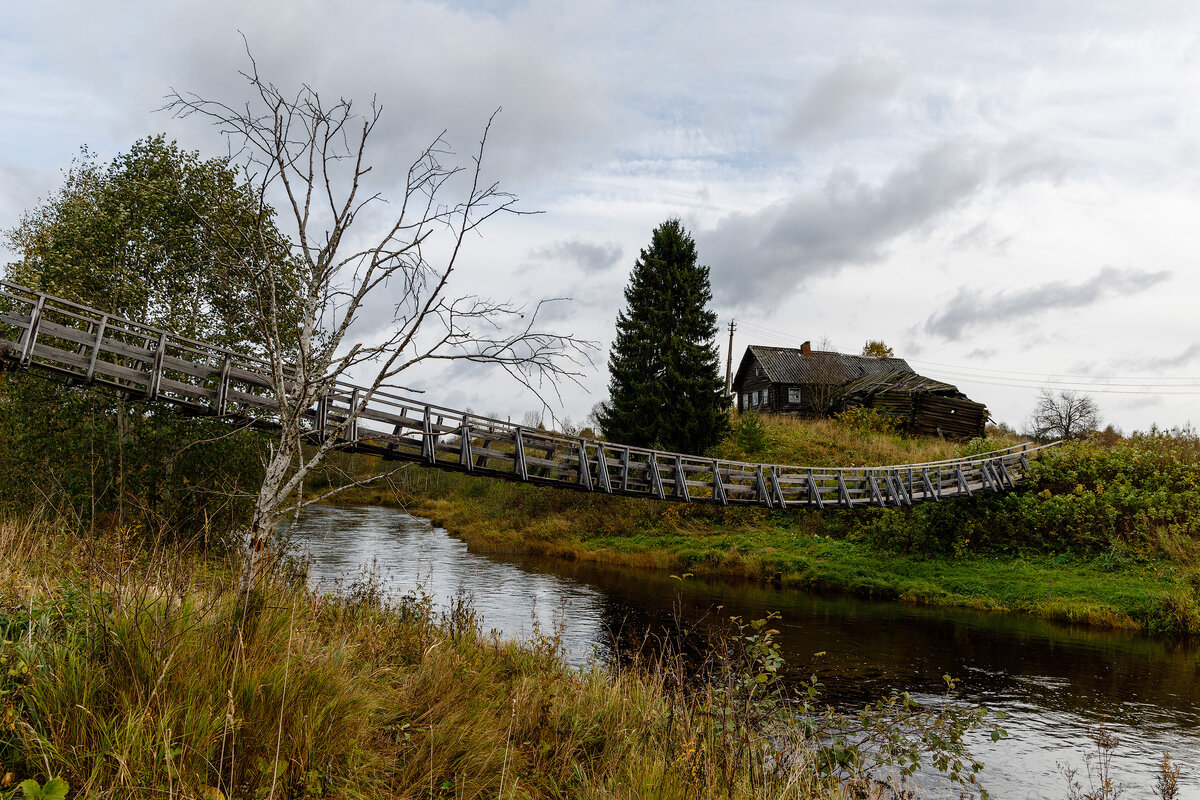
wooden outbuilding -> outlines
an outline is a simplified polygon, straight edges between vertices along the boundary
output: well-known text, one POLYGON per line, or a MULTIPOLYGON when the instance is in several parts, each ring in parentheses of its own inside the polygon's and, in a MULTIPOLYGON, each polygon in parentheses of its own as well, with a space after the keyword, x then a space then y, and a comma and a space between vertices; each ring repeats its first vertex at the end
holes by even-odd
POLYGON ((739 411, 823 416, 857 406, 867 407, 894 414, 903 420, 903 428, 912 433, 959 438, 981 437, 988 416, 986 406, 969 399, 954 386, 918 375, 903 358, 861 356, 815 350, 808 341, 798 349, 755 345, 747 346, 733 381, 734 400, 739 411))

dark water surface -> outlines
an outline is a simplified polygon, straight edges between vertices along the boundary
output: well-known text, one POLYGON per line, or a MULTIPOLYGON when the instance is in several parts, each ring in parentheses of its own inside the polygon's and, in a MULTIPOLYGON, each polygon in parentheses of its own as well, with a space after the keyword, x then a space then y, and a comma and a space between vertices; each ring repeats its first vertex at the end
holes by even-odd
POLYGON ((738 615, 749 621, 778 611, 782 647, 793 679, 807 678, 816 668, 829 702, 849 706, 895 688, 925 700, 943 692, 943 674, 960 679, 959 697, 1004 712, 1010 738, 997 744, 981 740, 972 747, 987 765, 983 781, 995 798, 1065 798, 1067 785, 1057 765, 1078 767, 1082 777, 1084 755, 1095 750, 1090 734, 1102 722, 1120 741, 1112 761, 1127 798, 1152 798, 1155 767, 1163 749, 1185 768, 1179 798, 1200 800, 1200 646, 1124 633, 1102 632, 1038 621, 1020 616, 943 610, 812 594, 752 584, 689 579, 683 584, 661 573, 542 558, 488 556, 469 553, 465 544, 425 521, 387 508, 318 508, 306 514, 294 535, 295 544, 312 556, 310 579, 315 588, 341 590, 372 564, 388 595, 398 598, 420 586, 442 607, 461 592, 470 595, 485 627, 514 638, 529 637, 536 629, 561 632, 568 661, 576 665, 610 657, 614 633, 638 635, 670 625, 677 600, 688 623, 703 617, 738 615))

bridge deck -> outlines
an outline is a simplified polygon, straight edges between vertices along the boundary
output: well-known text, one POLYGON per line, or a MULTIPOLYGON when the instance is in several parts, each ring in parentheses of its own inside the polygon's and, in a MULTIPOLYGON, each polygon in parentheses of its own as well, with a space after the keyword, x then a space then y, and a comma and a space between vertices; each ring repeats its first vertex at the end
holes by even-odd
MULTIPOLYGON (((306 414, 312 436, 324 436, 331 425, 347 423, 342 433, 346 448, 435 467, 590 492, 726 505, 749 504, 775 508, 851 508, 897 506, 1010 490, 1028 474, 1029 461, 1041 448, 1029 443, 966 458, 925 463, 869 467, 810 467, 713 459, 565 436, 380 392, 363 407, 364 388, 340 382, 306 414)), ((106 387, 135 397, 165 402, 194 415, 238 418, 262 427, 271 427, 276 404, 267 361, 196 341, 5 282, 0 282, 0 362, 51 373, 67 380, 106 387)))

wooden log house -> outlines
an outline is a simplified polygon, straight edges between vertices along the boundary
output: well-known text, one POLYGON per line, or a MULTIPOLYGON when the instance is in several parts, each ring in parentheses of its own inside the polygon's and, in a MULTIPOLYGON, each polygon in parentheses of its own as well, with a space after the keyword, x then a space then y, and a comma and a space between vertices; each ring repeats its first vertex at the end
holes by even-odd
POLYGON ((875 408, 899 417, 905 430, 914 434, 943 436, 947 438, 969 438, 982 435, 988 415, 986 406, 968 398, 954 386, 919 375, 903 359, 859 356, 812 349, 808 341, 799 348, 785 348, 757 345, 747 346, 733 381, 734 400, 739 411, 751 410, 767 413, 825 416, 853 407, 875 408))

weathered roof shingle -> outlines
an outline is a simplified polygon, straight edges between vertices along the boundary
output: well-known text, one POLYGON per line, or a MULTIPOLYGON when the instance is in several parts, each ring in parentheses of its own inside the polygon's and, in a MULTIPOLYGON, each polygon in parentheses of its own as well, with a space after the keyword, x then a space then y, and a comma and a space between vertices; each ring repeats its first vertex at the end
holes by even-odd
POLYGON ((796 385, 815 384, 841 385, 867 376, 900 371, 913 372, 906 361, 900 358, 882 358, 850 355, 829 351, 811 351, 811 355, 803 355, 799 349, 774 347, 759 345, 749 345, 737 372, 737 383, 744 379, 743 371, 749 368, 750 355, 762 366, 771 382, 796 385))

